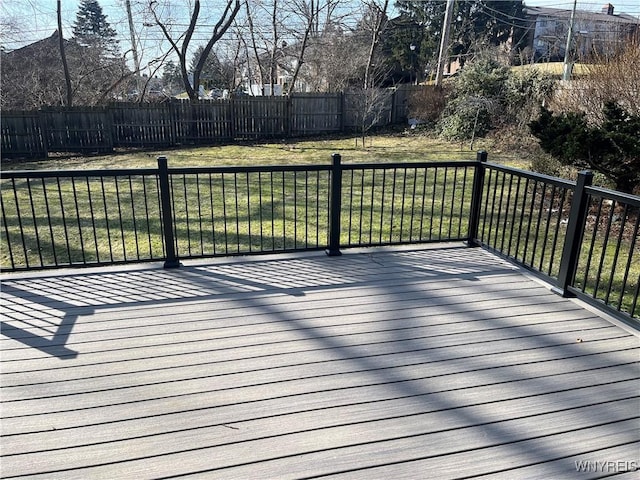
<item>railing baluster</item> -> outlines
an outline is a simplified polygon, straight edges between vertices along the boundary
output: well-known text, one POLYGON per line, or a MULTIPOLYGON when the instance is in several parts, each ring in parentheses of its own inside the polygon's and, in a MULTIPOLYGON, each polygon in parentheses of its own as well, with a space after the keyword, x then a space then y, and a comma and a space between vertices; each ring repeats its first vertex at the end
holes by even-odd
MULTIPOLYGON (((514 238, 514 231, 516 224, 516 217, 518 209, 517 207, 520 194, 520 190, 522 177, 518 176, 516 187, 516 192, 514 197, 513 206, 513 210, 511 222, 511 226, 509 236, 509 240, 507 252, 507 256, 511 256, 511 250, 514 238)), ((514 256, 515 258, 517 255, 517 248, 514 256)))
POLYGON ((375 207, 375 178, 376 170, 374 169, 372 170, 371 185, 371 207, 370 216, 369 239, 369 243, 372 244, 373 236, 374 211, 375 207))
POLYGON ((552 276, 552 273, 556 254, 557 244, 559 237, 559 233, 560 227, 562 220, 562 216, 564 208, 564 204, 566 200, 568 193, 567 189, 562 189, 561 192, 560 203, 558 207, 558 214, 555 227, 553 239, 553 243, 551 249, 551 257, 549 261, 549 268, 547 272, 548 276, 552 276))
POLYGON ((610 204, 609 212, 607 218, 607 224, 604 236, 602 243, 602 249, 598 268, 596 276, 596 281, 594 289, 594 297, 597 298, 604 265, 609 238, 610 233, 615 209, 615 201, 610 204))
POLYGON ((304 240, 305 238, 304 245, 305 249, 309 248, 309 214, 308 216, 309 211, 309 207, 308 203, 309 197, 309 176, 308 171, 305 171, 304 184, 304 221, 305 229, 304 240))
POLYGON ((33 221, 34 234, 36 241, 36 246, 38 251, 38 255, 40 263, 40 267, 44 265, 42 253, 42 249, 40 239, 39 231, 37 223, 37 217, 34 205, 33 199, 33 195, 31 187, 31 179, 27 179, 26 183, 27 185, 29 200, 30 201, 31 213, 33 221))
MULTIPOLYGON (((73 264, 73 259, 71 254, 71 250, 68 231, 67 225, 67 221, 65 213, 63 196, 62 195, 62 190, 60 182, 60 177, 56 177, 57 184, 58 190, 58 195, 60 203, 61 219, 62 217, 64 235, 65 243, 67 251, 67 258, 69 264, 73 264)), ((118 208, 120 208, 119 196, 118 198, 118 208)), ((27 269, 29 266, 28 261, 27 263, 27 269)), ((19 211, 17 216, 20 216, 19 211)), ((21 230, 22 232, 22 225, 21 230)), ((25 255, 26 257, 26 250, 25 255)))
MULTIPOLYGON (((189 198, 187 188, 187 179, 186 174, 182 174, 182 186, 184 202, 184 211, 186 227, 187 252, 187 256, 192 256, 191 235, 191 228, 189 212, 189 198)), ((174 212, 176 211, 174 208, 174 212)))
MULTIPOLYGON (((544 238, 541 250, 541 254, 540 256, 538 270, 543 272, 543 264, 545 256, 546 249, 548 241, 548 236, 551 220, 551 214, 556 195, 556 186, 552 185, 551 196, 549 203, 545 220, 544 238)), ((540 208, 544 205, 543 201, 540 208)))
POLYGON ((215 193, 213 178, 211 172, 208 174, 209 192, 210 201, 209 199, 211 213, 212 247, 212 252, 215 256, 217 252, 216 247, 217 249, 216 221, 214 197, 215 193))
POLYGON ((347 244, 352 246, 352 237, 353 205, 353 196, 354 176, 354 172, 353 168, 350 172, 350 178, 349 182, 350 186, 349 191, 349 205, 348 209, 349 215, 349 219, 347 229, 347 244))
MULTIPOLYGON (((517 241, 515 251, 515 258, 517 259, 519 258, 521 235, 522 237, 522 231, 526 208, 527 200, 527 196, 529 188, 529 179, 527 178, 523 189, 524 193, 523 197, 522 206, 520 212, 520 218, 518 224, 518 230, 517 241)), ((525 263, 525 258, 523 254, 522 259, 522 263, 525 263)), ((525 246, 525 253, 526 251, 526 244, 525 246)))
POLYGON ((360 204, 359 219, 359 223, 358 232, 359 230, 358 245, 362 245, 363 224, 364 208, 364 188, 365 170, 359 170, 360 174, 360 204))
MULTIPOLYGON (((611 270, 609 274, 609 280, 604 300, 608 305, 618 260, 626 222, 627 217, 628 213, 628 206, 629 205, 625 204, 624 211, 620 220, 620 229, 617 240, 614 255, 611 266, 611 270)), ((612 213, 614 208, 615 203, 612 207, 612 213)))
POLYGON ((133 191, 133 187, 131 175, 128 176, 129 184, 129 192, 131 200, 131 210, 133 226, 133 230, 135 239, 136 253, 136 259, 140 260, 139 239, 136 217, 135 198, 133 191))
POLYGON ((283 249, 287 249, 286 225, 286 221, 287 217, 286 212, 286 188, 285 173, 283 170, 282 175, 282 237, 283 249))
POLYGON ((425 209, 425 205, 427 197, 427 191, 428 175, 429 169, 425 167, 422 189, 422 200, 420 210, 419 238, 420 242, 424 237, 424 227, 425 209))
MULTIPOLYGON (((619 300, 616 307, 617 310, 621 310, 626 289, 629 273, 631 269, 633 256, 635 249, 636 242, 638 239, 639 230, 640 226, 640 209, 636 209, 636 220, 631 238, 631 242, 629 248, 629 252, 627 262, 625 268, 625 272, 621 284, 621 292, 619 300)), ((634 309, 632 309, 631 312, 633 314, 634 309)), ((640 287, 640 280, 639 283, 638 287, 640 287)))
POLYGON ((509 207, 511 200, 512 196, 513 176, 511 173, 509 176, 509 183, 507 192, 507 196, 505 204, 505 208, 503 220, 502 231, 502 235, 500 247, 500 251, 504 253, 505 240, 507 236, 507 229, 509 214, 509 207))
POLYGON ((394 222, 395 208, 396 184, 397 178, 397 168, 393 168, 392 188, 391 197, 390 218, 389 239, 389 243, 392 243, 393 235, 394 222))
POLYGON ((223 225, 224 233, 223 231, 224 243, 224 250, 225 254, 229 254, 228 241, 228 223, 227 219, 226 196, 225 175, 223 171, 221 174, 222 203, 223 211, 223 225))
POLYGON ((538 209, 538 213, 536 223, 535 235, 533 247, 532 252, 531 265, 533 269, 536 261, 536 255, 538 255, 538 251, 537 249, 540 232, 542 216, 543 207, 546 194, 547 184, 543 182, 542 185, 542 190, 541 194, 540 205, 538 209))
POLYGON ((273 170, 270 173, 270 189, 271 211, 271 229, 272 247, 272 251, 275 251, 276 247, 275 236, 275 208, 274 185, 274 181, 273 170))
POLYGON ((113 246, 111 236, 111 231, 109 223, 108 206, 105 189, 104 181, 104 177, 100 175, 100 180, 102 195, 102 201, 103 203, 105 220, 107 237, 108 241, 110 261, 112 264, 114 261, 113 250, 113 246))
POLYGON ((467 193, 467 183, 468 173, 469 167, 464 167, 463 173, 463 177, 462 194, 460 204, 457 235, 458 239, 462 239, 463 234, 462 233, 462 226, 464 211, 465 200, 467 193))
MULTIPOLYGON (((457 167, 453 167, 453 175, 454 173, 453 181, 453 185, 451 197, 450 210, 449 218, 448 235, 447 234, 448 239, 452 239, 453 224, 453 220, 455 204, 455 195, 457 188, 457 179, 458 171, 457 167)), ((464 195, 464 189, 463 192, 464 195)))
POLYGON ((260 251, 264 251, 264 243, 263 220, 263 205, 262 200, 263 196, 262 189, 262 172, 258 172, 258 188, 259 224, 260 240, 259 238, 260 246, 260 251))
POLYGON ((438 169, 437 165, 434 169, 434 173, 432 193, 431 200, 431 211, 429 217, 430 221, 429 226, 429 236, 428 238, 431 242, 433 235, 433 219, 435 212, 435 201, 437 190, 438 169))
POLYGON ((297 199, 297 171, 294 171, 293 174, 293 210, 294 232, 294 249, 298 248, 297 247, 297 231, 298 215, 297 208, 298 210, 297 199))
MULTIPOLYGON (((95 217, 91 192, 89 177, 88 176, 84 179, 86 180, 87 196, 88 194, 89 211, 91 219, 93 237, 95 246, 96 260, 97 263, 100 263, 100 255, 98 246, 97 229, 95 221, 95 217)), ((146 191, 145 193, 145 202, 146 200, 146 191)))
MULTIPOLYGON (((11 270, 15 270, 16 266, 14 259, 13 250, 11 243, 10 234, 9 228, 7 222, 7 217, 5 209, 4 202, 2 195, 0 195, 0 209, 2 213, 2 217, 6 238, 7 244, 6 249, 8 252, 9 257, 11 266, 11 270)), ((49 223, 51 226, 51 221, 49 216, 49 223)), ((53 247, 53 235, 52 237, 52 249, 53 247)))
POLYGON ((247 218, 248 240, 249 252, 253 252, 253 244, 251 222, 251 198, 250 177, 249 179, 250 173, 246 171, 245 175, 246 181, 247 203, 247 218))
POLYGON ((402 243, 403 239, 403 230, 404 226, 405 208, 406 188, 407 172, 407 168, 403 168, 402 190, 401 213, 399 233, 399 242, 402 243))
POLYGON ((200 255, 204 255, 204 244, 202 212, 202 207, 200 187, 200 177, 197 172, 195 176, 196 192, 197 204, 198 214, 198 218, 200 245, 200 255))
POLYGON ((438 236, 438 240, 442 240, 442 229, 444 221, 444 216, 446 201, 447 178, 448 172, 448 167, 444 166, 444 177, 442 185, 442 192, 441 201, 440 214, 439 225, 438 236))
POLYGON ((240 238, 241 234, 240 229, 239 201, 238 194, 238 182, 237 178, 239 173, 234 173, 233 177, 234 181, 235 214, 236 224, 236 233, 237 253, 241 253, 241 242, 240 238))
POLYGON ((411 212, 410 219, 409 238, 409 242, 413 242, 414 238, 413 231, 414 233, 414 221, 416 205, 417 181, 418 173, 418 169, 414 167, 413 172, 413 180, 411 200, 411 212))
POLYGON ((383 168, 383 176, 381 190, 380 218, 379 231, 379 244, 382 244, 383 227, 385 206, 385 201, 386 179, 386 174, 387 170, 383 168))

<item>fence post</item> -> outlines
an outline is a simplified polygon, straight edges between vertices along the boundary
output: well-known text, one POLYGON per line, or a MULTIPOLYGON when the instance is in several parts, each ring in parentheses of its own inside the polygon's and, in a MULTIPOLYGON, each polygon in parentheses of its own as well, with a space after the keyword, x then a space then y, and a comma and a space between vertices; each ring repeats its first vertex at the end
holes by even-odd
POLYGON ((590 171, 579 172, 572 200, 564 243, 562 253, 557 283, 556 287, 551 290, 565 298, 573 295, 567 290, 574 280, 585 224, 588 208, 588 196, 585 191, 585 187, 591 186, 594 174, 590 171))
POLYGON ((326 253, 330 256, 337 256, 341 255, 340 249, 341 217, 342 176, 341 155, 336 153, 332 155, 331 184, 331 192, 329 210, 330 215, 329 234, 329 247, 326 253))
POLYGON ((163 231, 166 253, 164 268, 176 268, 181 265, 177 257, 175 249, 174 231, 172 207, 171 192, 169 180, 167 158, 163 156, 157 157, 160 189, 162 216, 162 231, 163 231))
POLYGON ((487 151, 479 151, 477 154, 477 165, 475 170, 472 194, 469 223, 469 227, 467 243, 468 247, 476 247, 480 246, 480 242, 477 241, 478 237, 478 231, 480 220, 480 216, 484 183, 486 164, 488 156, 487 151))

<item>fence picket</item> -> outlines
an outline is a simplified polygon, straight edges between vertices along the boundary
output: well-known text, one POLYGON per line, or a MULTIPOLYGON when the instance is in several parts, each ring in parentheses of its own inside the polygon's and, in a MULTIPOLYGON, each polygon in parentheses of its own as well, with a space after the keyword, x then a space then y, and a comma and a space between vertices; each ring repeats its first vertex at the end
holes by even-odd
POLYGON ((32 112, 3 112, 1 118, 2 158, 46 157, 49 152, 77 152, 86 153, 109 152, 116 148, 155 148, 197 144, 213 144, 241 140, 253 140, 265 138, 281 138, 335 133, 350 130, 361 130, 363 126, 382 126, 406 121, 406 89, 391 90, 371 89, 367 94, 351 92, 347 94, 333 93, 294 94, 289 97, 266 96, 260 97, 239 97, 217 100, 202 100, 196 103, 175 100, 156 104, 113 103, 106 107, 52 107, 32 112))

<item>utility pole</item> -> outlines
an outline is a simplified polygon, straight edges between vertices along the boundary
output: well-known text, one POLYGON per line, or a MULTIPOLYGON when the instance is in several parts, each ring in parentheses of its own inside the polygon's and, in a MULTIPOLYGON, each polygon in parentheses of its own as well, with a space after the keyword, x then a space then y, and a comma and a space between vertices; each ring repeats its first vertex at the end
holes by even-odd
POLYGON ((128 18, 129 27, 131 40, 132 50, 134 61, 135 73, 137 90, 139 96, 141 87, 140 82, 140 64, 137 50, 131 7, 130 0, 126 0, 125 2, 128 18))
POLYGON ((454 0, 447 0, 446 8, 440 47, 438 64, 436 74, 435 85, 440 87, 442 80, 445 63, 448 57, 449 37, 454 5, 454 0))
POLYGON ((574 0, 573 7, 570 19, 569 27, 566 44, 563 68, 563 75, 562 79, 565 81, 569 81, 571 76, 573 67, 573 63, 570 59, 570 51, 572 43, 573 32, 576 12, 577 0, 574 0))

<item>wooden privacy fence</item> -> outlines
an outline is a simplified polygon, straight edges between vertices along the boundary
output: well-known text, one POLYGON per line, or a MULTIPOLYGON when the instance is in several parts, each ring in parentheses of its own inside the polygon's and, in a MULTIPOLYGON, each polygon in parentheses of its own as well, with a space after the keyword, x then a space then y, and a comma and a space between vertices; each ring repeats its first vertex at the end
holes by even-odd
POLYGON ((1 118, 1 145, 3 158, 44 157, 53 152, 73 152, 88 153, 109 152, 116 148, 156 148, 189 145, 222 143, 237 140, 296 137, 360 130, 365 123, 367 128, 405 122, 408 89, 379 90, 376 95, 368 95, 358 92, 327 94, 296 94, 289 97, 239 97, 221 100, 204 100, 194 104, 187 101, 172 101, 155 104, 114 103, 106 107, 49 108, 34 112, 3 112, 1 118))

